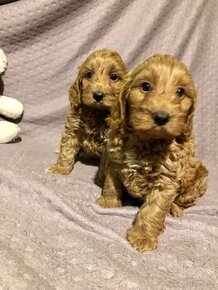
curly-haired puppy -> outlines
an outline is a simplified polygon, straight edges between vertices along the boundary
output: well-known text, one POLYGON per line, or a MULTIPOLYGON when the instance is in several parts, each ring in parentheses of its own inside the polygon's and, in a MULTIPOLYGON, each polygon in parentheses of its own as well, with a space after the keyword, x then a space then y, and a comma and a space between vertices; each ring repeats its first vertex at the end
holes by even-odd
POLYGON ((106 178, 101 197, 97 198, 97 203, 104 207, 117 207, 122 206, 122 197, 123 189, 127 190, 130 195, 141 200, 143 203, 131 227, 127 232, 127 238, 129 242, 136 250, 141 251, 151 250, 157 248, 158 237, 163 230, 167 213, 178 216, 182 213, 182 209, 193 205, 196 199, 205 194, 207 182, 207 171, 203 164, 195 158, 195 148, 192 133, 192 122, 196 100, 196 93, 191 75, 185 65, 170 55, 154 55, 139 65, 131 72, 129 81, 125 86, 112 113, 111 122, 111 129, 108 133, 107 150, 106 178))
POLYGON ((124 83, 127 72, 127 68, 120 56, 117 52, 106 49, 97 50, 88 57, 79 69, 79 72, 76 80, 69 90, 69 95, 70 107, 65 125, 65 129, 62 135, 60 147, 60 151, 57 163, 47 168, 47 172, 66 175, 70 173, 73 168, 77 154, 81 150, 89 156, 100 156, 104 147, 104 135, 108 127, 107 121, 111 108, 119 94, 124 83))

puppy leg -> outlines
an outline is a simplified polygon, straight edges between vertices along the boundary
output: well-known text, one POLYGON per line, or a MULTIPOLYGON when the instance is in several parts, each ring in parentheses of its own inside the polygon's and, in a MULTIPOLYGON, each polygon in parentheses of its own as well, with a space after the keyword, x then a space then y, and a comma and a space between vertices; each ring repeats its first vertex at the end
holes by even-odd
POLYGON ((95 182, 98 186, 103 187, 104 185, 105 180, 106 160, 106 156, 107 155, 103 154, 100 160, 100 164, 95 178, 95 182))
POLYGON ((153 189, 150 194, 146 198, 146 200, 140 209, 131 228, 127 232, 127 239, 132 246, 132 247, 141 252, 149 250, 153 250, 157 248, 158 241, 158 237, 164 229, 165 219, 175 198, 176 194, 176 189, 172 188, 167 188, 162 192, 157 189, 153 189))
POLYGON ((73 116, 71 110, 70 110, 68 114, 67 121, 65 125, 65 131, 63 132, 60 146, 60 150, 58 159, 56 163, 50 166, 46 169, 46 173, 47 172, 55 174, 67 175, 72 171, 75 161, 76 156, 78 153, 81 147, 80 142, 78 136, 79 120, 73 116))
POLYGON ((185 192, 180 195, 176 198, 175 203, 179 206, 185 208, 192 206, 196 203, 197 199, 204 195, 206 191, 207 185, 207 180, 208 172, 204 165, 200 162, 199 164, 191 178, 188 176, 185 177, 186 181, 186 188, 185 192))
POLYGON ((121 202, 123 187, 121 181, 119 177, 119 173, 110 166, 108 166, 106 171, 106 175, 104 185, 101 196, 96 200, 96 203, 103 207, 107 208, 120 207, 122 206, 122 200, 121 202))

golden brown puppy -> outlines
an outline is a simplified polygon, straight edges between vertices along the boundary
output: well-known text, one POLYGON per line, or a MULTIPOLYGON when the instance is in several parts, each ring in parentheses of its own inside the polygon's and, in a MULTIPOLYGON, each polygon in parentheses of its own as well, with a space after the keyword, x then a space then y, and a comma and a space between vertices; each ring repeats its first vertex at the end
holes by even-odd
POLYGON ((125 86, 112 112, 111 123, 111 129, 107 135, 107 146, 106 177, 101 197, 97 198, 97 203, 104 207, 117 207, 122 206, 122 195, 124 187, 132 197, 140 199, 143 203, 131 227, 127 232, 127 239, 134 248, 139 251, 151 250, 157 248, 158 237, 164 229, 165 219, 168 212, 175 216, 181 215, 183 208, 193 205, 196 199, 205 194, 207 182, 207 171, 203 164, 195 158, 195 150, 192 132, 192 122, 196 100, 196 93, 191 75, 185 65, 170 55, 154 55, 136 67, 130 74, 130 79, 125 86))
POLYGON ((119 93, 127 75, 127 68, 117 52, 106 49, 97 50, 88 57, 79 69, 79 73, 75 82, 71 87, 69 91, 69 95, 70 107, 61 141, 59 157, 56 164, 54 164, 47 168, 47 172, 66 175, 70 173, 74 165, 76 156, 81 149, 90 156, 100 156, 104 147, 104 135, 108 127, 107 120, 112 106, 119 93))

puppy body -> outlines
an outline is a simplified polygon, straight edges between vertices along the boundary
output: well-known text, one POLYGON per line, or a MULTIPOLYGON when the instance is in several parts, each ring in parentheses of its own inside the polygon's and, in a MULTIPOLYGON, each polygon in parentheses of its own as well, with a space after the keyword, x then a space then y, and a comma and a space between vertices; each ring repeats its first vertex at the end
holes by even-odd
POLYGON ((108 128, 107 120, 110 113, 106 110, 98 110, 91 108, 87 106, 83 106, 80 113, 79 124, 78 139, 82 150, 87 153, 88 156, 100 156, 102 153, 104 149, 104 137, 106 132, 108 128))
POLYGON ((61 141, 59 157, 58 158, 57 163, 52 165, 47 168, 47 172, 59 174, 69 174, 74 166, 76 156, 81 149, 89 156, 99 156, 102 154, 104 147, 104 136, 108 126, 107 121, 112 106, 115 100, 118 96, 127 74, 127 69, 121 58, 117 52, 105 49, 102 49, 95 52, 89 56, 80 68, 76 81, 70 88, 69 93, 70 108, 68 112, 67 119, 61 141))
MULTIPOLYGON (((172 141, 166 142, 155 140, 151 142, 146 141, 145 145, 135 135, 130 135, 130 138, 124 146, 125 155, 123 163, 120 167, 120 176, 122 181, 129 193, 134 197, 139 198, 143 201, 146 201, 146 199, 156 187, 163 192, 169 179, 172 183, 176 183, 175 193, 178 198, 174 202, 184 208, 193 205, 197 197, 200 197, 205 191, 206 184, 200 188, 196 187, 196 182, 200 181, 203 185, 201 177, 205 177, 205 171, 200 161, 196 160, 193 154, 193 139, 189 140, 184 146, 174 140, 172 141), (188 199, 187 192, 191 190, 191 194, 188 199)), ((172 208, 169 202, 169 210, 172 208)))
POLYGON ((140 251, 151 250, 157 247, 158 237, 164 228, 165 218, 168 212, 175 216, 181 215, 183 208, 193 205, 196 199, 205 194, 207 182, 207 171, 203 164, 194 157, 195 149, 192 133, 192 120, 195 106, 196 94, 191 76, 184 65, 171 56, 165 55, 157 55, 150 58, 135 68, 130 75, 130 80, 125 87, 113 111, 110 125, 111 129, 107 135, 107 152, 105 156, 106 162, 106 177, 101 197, 96 202, 104 207, 114 207, 122 206, 122 196, 124 188, 134 197, 140 199, 143 203, 134 221, 133 226, 127 231, 127 239, 134 248, 140 251))

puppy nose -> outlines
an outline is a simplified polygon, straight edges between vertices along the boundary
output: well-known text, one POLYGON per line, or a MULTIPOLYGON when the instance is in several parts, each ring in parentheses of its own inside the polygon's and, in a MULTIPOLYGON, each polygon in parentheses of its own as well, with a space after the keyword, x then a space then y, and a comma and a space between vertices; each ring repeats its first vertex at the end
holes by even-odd
POLYGON ((158 126, 165 125, 169 120, 169 114, 163 111, 158 111, 154 113, 153 118, 155 122, 158 126))
POLYGON ((104 97, 104 93, 100 91, 97 91, 93 92, 93 98, 98 102, 100 102, 104 97))

